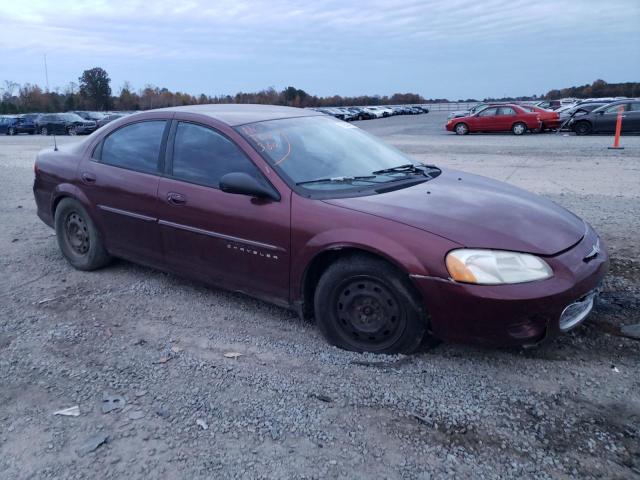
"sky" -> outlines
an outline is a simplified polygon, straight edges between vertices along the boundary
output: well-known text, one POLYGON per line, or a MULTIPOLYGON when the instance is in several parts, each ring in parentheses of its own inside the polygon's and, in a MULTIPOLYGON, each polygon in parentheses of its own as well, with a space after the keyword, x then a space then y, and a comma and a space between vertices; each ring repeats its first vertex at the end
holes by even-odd
POLYGON ((640 81, 640 0, 421 0, 357 0, 179 1, 155 0, 135 1, 32 0, 7 2, 0 9, 0 89, 6 80, 45 86, 44 57, 46 53, 50 88, 63 90, 86 69, 100 66, 108 72, 113 92, 117 94, 126 80, 137 89, 149 84, 192 94, 220 95, 256 91, 270 87, 281 89, 291 85, 316 95, 387 95, 397 92, 416 92, 427 98, 464 99, 542 94, 551 89, 586 84, 600 78, 610 83, 640 81))

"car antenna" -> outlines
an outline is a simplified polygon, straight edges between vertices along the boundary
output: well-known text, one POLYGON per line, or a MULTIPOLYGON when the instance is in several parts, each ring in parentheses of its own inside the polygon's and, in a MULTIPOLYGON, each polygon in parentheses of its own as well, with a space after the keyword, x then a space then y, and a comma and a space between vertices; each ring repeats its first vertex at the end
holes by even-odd
MULTIPOLYGON (((50 94, 49 86, 48 71, 47 64, 46 53, 44 53, 44 65, 45 73, 46 85, 47 93, 50 94)), ((55 132, 53 132, 54 151, 58 151, 57 144, 56 135, 55 137, 55 132)))

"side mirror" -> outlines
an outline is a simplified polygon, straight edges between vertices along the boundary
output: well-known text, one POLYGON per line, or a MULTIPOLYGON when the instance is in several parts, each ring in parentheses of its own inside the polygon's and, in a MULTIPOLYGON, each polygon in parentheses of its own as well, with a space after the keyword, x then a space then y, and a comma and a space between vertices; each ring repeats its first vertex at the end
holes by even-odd
POLYGON ((233 172, 224 175, 220 180, 219 186, 222 191, 227 193, 245 195, 257 198, 268 199, 276 201, 280 201, 280 195, 273 189, 260 183, 253 177, 243 172, 233 172))

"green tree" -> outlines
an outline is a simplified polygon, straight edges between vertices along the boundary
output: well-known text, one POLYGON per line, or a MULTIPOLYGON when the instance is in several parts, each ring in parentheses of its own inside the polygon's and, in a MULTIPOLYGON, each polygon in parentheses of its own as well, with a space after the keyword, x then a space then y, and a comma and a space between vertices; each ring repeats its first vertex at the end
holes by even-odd
POLYGON ((87 99, 92 106, 97 110, 104 110, 108 109, 111 98, 111 94, 110 79, 106 71, 100 67, 96 67, 89 70, 85 70, 79 78, 80 90, 81 96, 87 99))

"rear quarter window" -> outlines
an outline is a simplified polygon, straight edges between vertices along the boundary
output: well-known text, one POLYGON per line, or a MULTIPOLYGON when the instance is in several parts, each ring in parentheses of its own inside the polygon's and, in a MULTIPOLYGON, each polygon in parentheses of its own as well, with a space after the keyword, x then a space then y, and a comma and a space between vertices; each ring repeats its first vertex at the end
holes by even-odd
POLYGON ((99 153, 100 162, 106 164, 122 168, 148 173, 157 173, 160 153, 166 123, 165 119, 157 121, 145 121, 127 125, 115 131, 103 140, 102 145, 95 150, 99 153))

